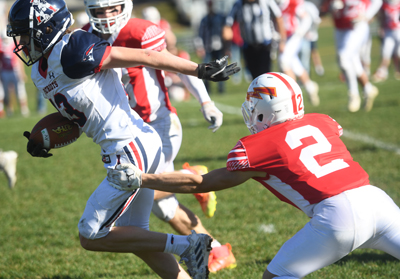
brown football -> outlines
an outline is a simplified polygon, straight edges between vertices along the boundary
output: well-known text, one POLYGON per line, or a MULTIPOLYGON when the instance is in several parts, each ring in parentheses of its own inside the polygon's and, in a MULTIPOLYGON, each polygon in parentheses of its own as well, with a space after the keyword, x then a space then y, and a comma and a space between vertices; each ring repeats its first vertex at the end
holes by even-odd
POLYGON ((78 139, 80 135, 80 131, 78 125, 72 121, 64 117, 58 112, 47 115, 41 119, 32 129, 30 137, 36 144, 41 143, 45 149, 54 149, 63 147, 68 145, 74 142, 78 139))

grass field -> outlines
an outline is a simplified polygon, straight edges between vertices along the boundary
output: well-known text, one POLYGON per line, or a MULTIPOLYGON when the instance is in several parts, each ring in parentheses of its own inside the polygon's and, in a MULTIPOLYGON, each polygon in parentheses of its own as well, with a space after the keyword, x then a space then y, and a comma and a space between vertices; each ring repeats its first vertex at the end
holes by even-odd
MULTIPOLYGON (((68 147, 53 151, 54 156, 48 159, 32 158, 26 151, 26 140, 21 134, 26 130, 30 131, 41 116, 34 114, 29 118, 21 118, 16 111, 14 118, 0 119, 0 147, 4 150, 12 149, 19 153, 17 185, 13 191, 9 190, 4 175, 0 175, 0 278, 34 278, 57 279, 84 278, 157 278, 149 268, 131 254, 94 253, 83 250, 79 244, 77 224, 85 206, 86 201, 105 175, 100 156, 100 149, 89 139, 83 136, 75 143, 68 147)), ((399 83, 391 76, 385 83, 377 84, 380 94, 372 111, 368 113, 361 111, 354 113, 347 112, 347 92, 345 84, 338 79, 339 71, 336 63, 332 28, 324 24, 320 30, 319 47, 326 72, 325 76, 319 77, 312 72, 312 76, 320 85, 321 106, 312 108, 306 98, 305 111, 329 114, 340 123, 346 132, 343 138, 353 156, 370 175, 371 183, 380 187, 391 195, 400 206, 400 106, 399 83)), ((302 212, 281 202, 260 185, 251 181, 236 188, 218 192, 218 206, 215 216, 210 219, 202 218, 203 223, 213 236, 223 243, 230 242, 238 264, 237 269, 220 271, 216 274, 211 274, 209 278, 244 279, 261 278, 262 273, 281 245, 304 225, 309 220, 302 212)), ((225 95, 212 94, 213 99, 224 112, 224 124, 215 134, 209 131, 195 100, 175 104, 182 122, 184 134, 182 148, 176 160, 176 169, 186 162, 205 165, 212 169, 225 166, 226 155, 239 139, 249 133, 238 110, 245 97, 247 83, 236 87, 229 81, 225 95)), ((373 250, 360 250, 352 253, 338 262, 306 277, 310 278, 394 278, 400 278, 400 262, 389 255, 373 250)), ((178 195, 180 201, 202 217, 200 206, 192 195, 178 195)), ((151 230, 172 233, 172 228, 151 216, 151 230)), ((379 59, 379 42, 375 38, 372 53, 372 70, 376 69, 379 59)), ((30 82, 28 88, 32 111, 35 111, 34 100, 36 92, 30 82)))

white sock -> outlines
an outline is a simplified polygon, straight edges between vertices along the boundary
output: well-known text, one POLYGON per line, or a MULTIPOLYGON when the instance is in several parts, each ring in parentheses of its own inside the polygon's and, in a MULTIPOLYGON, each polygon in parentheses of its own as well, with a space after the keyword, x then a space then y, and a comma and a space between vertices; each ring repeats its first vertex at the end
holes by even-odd
POLYGON ((218 240, 214 239, 213 240, 211 244, 212 249, 213 248, 222 246, 220 242, 218 240))
POLYGON ((368 94, 370 91, 371 93, 372 88, 372 84, 369 82, 367 82, 364 87, 364 92, 368 94))
POLYGON ((167 253, 175 254, 179 256, 185 251, 190 244, 191 243, 187 240, 188 236, 183 236, 171 234, 168 234, 167 242, 165 248, 164 252, 167 253))
POLYGON ((304 85, 305 88, 308 93, 315 91, 315 85, 313 81, 309 80, 310 81, 307 81, 304 85))

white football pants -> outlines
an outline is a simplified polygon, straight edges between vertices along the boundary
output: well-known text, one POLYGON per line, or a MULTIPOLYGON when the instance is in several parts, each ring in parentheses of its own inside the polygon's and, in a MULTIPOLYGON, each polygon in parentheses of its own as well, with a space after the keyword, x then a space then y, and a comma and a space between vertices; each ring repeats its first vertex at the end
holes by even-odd
POLYGON ((386 193, 377 187, 369 185, 347 191, 333 197, 323 200, 314 207, 314 214, 310 221, 298 232, 284 244, 267 267, 268 271, 280 278, 286 276, 296 278, 301 278, 317 270, 334 263, 356 249, 361 248, 370 248, 380 250, 400 259, 400 209, 386 193))
POLYGON ((339 65, 342 71, 345 76, 348 88, 349 94, 359 94, 357 77, 361 76, 364 71, 361 61, 361 56, 360 58, 362 47, 368 42, 369 32, 369 26, 367 22, 360 22, 355 24, 353 29, 335 29, 335 37, 337 53, 337 57, 339 65))
MULTIPOLYGON (((181 146, 182 140, 182 129, 180 121, 178 117, 175 113, 170 113, 167 117, 163 118, 159 118, 154 121, 149 123, 158 133, 162 141, 163 146, 162 150, 164 155, 165 161, 164 168, 159 169, 158 173, 166 172, 170 172, 174 171, 174 160, 178 153, 181 146)), ((167 197, 160 199, 154 201, 152 209, 153 214, 160 219, 167 222, 174 218, 177 209, 179 205, 179 202, 174 194, 167 197)))
MULTIPOLYGON (((138 189, 134 191, 123 191, 112 188, 106 177, 89 198, 84 211, 78 225, 78 228, 81 235, 88 239, 97 239, 106 236, 113 226, 134 226, 149 230, 149 220, 154 197, 154 190, 148 189, 138 189)), ((159 173, 158 168, 163 169, 164 160, 162 150, 160 137, 154 135, 155 133, 143 133, 134 139, 130 143, 114 154, 103 154, 104 167, 107 169, 113 169, 117 164, 132 163, 147 173, 159 173)))

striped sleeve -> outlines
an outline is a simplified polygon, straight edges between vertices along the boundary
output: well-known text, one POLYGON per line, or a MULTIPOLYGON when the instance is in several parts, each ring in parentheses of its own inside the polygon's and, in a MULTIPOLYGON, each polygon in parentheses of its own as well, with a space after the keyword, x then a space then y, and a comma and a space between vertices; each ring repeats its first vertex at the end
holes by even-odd
POLYGON ((246 150, 243 145, 241 141, 238 141, 238 142, 233 149, 229 152, 227 160, 227 169, 230 171, 240 170, 244 169, 248 169, 250 166, 248 159, 246 150))
POLYGON ((146 30, 143 36, 141 44, 142 49, 148 49, 158 51, 160 51, 166 48, 165 35, 165 31, 155 25, 150 25, 146 30))

